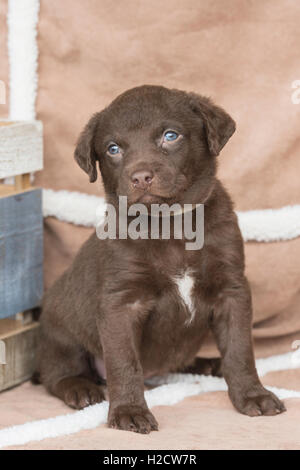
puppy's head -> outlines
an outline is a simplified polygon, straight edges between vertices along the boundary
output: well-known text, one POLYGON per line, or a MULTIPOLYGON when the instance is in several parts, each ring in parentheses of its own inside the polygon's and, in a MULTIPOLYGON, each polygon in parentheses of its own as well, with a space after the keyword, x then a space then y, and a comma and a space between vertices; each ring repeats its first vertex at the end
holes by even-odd
POLYGON ((89 176, 91 183, 97 180, 97 161, 99 165, 108 199, 112 201, 121 195, 127 196, 129 204, 141 202, 147 205, 153 203, 203 203, 213 186, 216 167, 216 157, 235 130, 235 123, 226 112, 212 103, 209 99, 195 94, 157 86, 142 86, 130 90, 117 97, 108 107, 91 118, 79 138, 75 152, 75 158, 80 166, 89 176))

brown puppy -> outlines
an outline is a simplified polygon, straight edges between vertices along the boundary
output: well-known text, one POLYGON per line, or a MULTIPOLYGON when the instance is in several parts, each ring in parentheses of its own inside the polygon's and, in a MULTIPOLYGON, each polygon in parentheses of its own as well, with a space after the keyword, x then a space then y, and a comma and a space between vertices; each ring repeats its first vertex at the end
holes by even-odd
POLYGON ((207 99, 191 93, 154 86, 143 86, 125 92, 103 111, 93 116, 80 136, 74 158, 94 183, 99 163, 108 202, 119 209, 118 196, 127 196, 129 205, 140 201, 148 205, 155 203, 203 203, 205 207, 205 241, 202 250, 191 251, 185 250, 185 240, 99 239, 94 235, 84 244, 72 265, 45 295, 41 319, 42 329, 39 354, 39 370, 41 379, 49 391, 62 399, 72 407, 79 408, 101 401, 103 397, 101 386, 97 385, 97 376, 107 380, 110 401, 109 426, 144 433, 157 429, 157 424, 144 399, 144 376, 182 370, 220 374, 220 360, 195 359, 207 330, 211 327, 221 354, 222 372, 228 385, 230 398, 237 410, 250 416, 278 414, 286 409, 279 399, 261 385, 255 368, 251 336, 251 296, 244 270, 243 243, 230 198, 216 177, 216 157, 235 130, 235 124, 228 114, 207 99))

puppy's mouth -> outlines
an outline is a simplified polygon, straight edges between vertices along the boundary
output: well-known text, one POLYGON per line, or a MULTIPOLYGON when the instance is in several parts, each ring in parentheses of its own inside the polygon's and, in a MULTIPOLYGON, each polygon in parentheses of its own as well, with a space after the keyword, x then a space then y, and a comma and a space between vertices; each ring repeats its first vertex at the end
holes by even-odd
POLYGON ((138 203, 142 203, 146 205, 150 204, 161 203, 166 201, 166 198, 159 195, 154 194, 150 192, 145 192, 145 193, 138 197, 135 202, 138 203))
POLYGON ((136 204, 143 204, 148 207, 149 207, 153 204, 161 204, 166 203, 170 205, 177 201, 178 197, 178 194, 169 194, 171 193, 163 194, 151 192, 149 190, 140 194, 132 195, 134 194, 128 195, 128 203, 129 205, 136 204))

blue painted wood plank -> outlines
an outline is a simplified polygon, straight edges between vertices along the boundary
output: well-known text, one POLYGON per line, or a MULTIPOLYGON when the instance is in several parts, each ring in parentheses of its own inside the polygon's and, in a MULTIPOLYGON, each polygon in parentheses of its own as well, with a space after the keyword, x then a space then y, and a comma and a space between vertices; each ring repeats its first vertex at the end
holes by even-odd
POLYGON ((0 318, 11 316, 19 312, 33 307, 39 305, 43 291, 43 228, 42 205, 42 196, 40 188, 3 198, 0 198, 0 318))

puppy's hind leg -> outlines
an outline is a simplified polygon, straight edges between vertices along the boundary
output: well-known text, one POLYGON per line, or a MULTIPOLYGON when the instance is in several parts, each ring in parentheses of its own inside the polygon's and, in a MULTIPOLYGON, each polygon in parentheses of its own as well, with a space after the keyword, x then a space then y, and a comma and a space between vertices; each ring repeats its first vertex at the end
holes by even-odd
POLYGON ((187 366, 177 372, 184 373, 197 374, 201 375, 221 377, 223 376, 222 372, 221 363, 221 358, 206 358, 196 357, 191 365, 187 366))
POLYGON ((63 400, 69 406, 76 409, 81 409, 93 404, 99 403, 105 399, 102 387, 96 384, 93 380, 93 375, 90 369, 87 353, 81 347, 70 342, 66 343, 66 336, 64 335, 63 342, 59 342, 56 336, 55 338, 46 335, 42 335, 39 351, 39 370, 41 382, 45 385, 49 392, 63 400))
POLYGON ((69 406, 76 409, 82 409, 88 406, 101 402, 105 399, 102 387, 94 383, 89 379, 82 376, 74 376, 72 377, 67 377, 60 380, 56 385, 54 390, 54 394, 59 397, 69 406))

